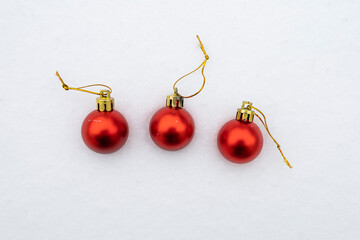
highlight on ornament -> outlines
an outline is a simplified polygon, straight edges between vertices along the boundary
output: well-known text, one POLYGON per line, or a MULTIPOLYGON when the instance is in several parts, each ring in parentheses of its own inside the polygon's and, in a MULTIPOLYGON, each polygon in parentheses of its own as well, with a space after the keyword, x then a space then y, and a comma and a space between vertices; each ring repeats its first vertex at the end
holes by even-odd
POLYGON ((82 138, 87 147, 96 152, 105 154, 108 153, 112 153, 120 149, 125 143, 128 137, 128 133, 129 131, 127 122, 122 114, 114 109, 114 98, 111 97, 112 90, 109 86, 102 84, 95 84, 79 87, 69 87, 63 80, 57 71, 56 74, 61 82, 62 86, 65 90, 75 90, 93 94, 100 96, 96 100, 96 109, 87 115, 84 120, 81 129, 82 138), (101 90, 98 92, 90 91, 84 88, 92 87, 96 86, 106 87, 106 90, 101 90))
POLYGON ((206 63, 209 58, 198 35, 197 37, 202 51, 205 57, 204 61, 194 70, 179 78, 173 85, 173 94, 167 96, 166 101, 166 106, 157 111, 152 118, 149 125, 150 136, 156 145, 165 150, 174 151, 179 150, 187 146, 191 141, 194 135, 195 125, 190 113, 183 108, 184 104, 184 98, 190 98, 195 96, 201 92, 205 85, 205 78, 204 71, 206 63), (202 87, 195 93, 188 96, 184 96, 179 93, 176 84, 185 77, 199 70, 200 68, 203 79, 202 87))
POLYGON ((278 143, 271 134, 268 127, 265 115, 258 109, 252 106, 252 102, 244 101, 241 108, 237 110, 236 118, 226 123, 220 130, 218 134, 217 141, 218 147, 222 155, 228 160, 235 163, 246 163, 255 159, 261 152, 263 145, 263 136, 258 126, 253 122, 255 114, 260 121, 269 135, 275 143, 285 162, 288 167, 292 168, 289 162, 284 155, 278 143))

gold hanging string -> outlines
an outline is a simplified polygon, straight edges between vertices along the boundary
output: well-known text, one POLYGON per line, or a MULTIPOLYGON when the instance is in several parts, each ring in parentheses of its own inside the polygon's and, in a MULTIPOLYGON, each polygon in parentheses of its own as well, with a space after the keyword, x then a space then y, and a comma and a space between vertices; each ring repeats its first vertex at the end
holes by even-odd
POLYGON ((194 70, 188 73, 181 77, 175 82, 173 86, 174 92, 176 92, 176 85, 180 80, 189 75, 195 72, 201 68, 202 67, 201 71, 203 78, 203 83, 200 89, 195 93, 191 95, 187 96, 183 96, 179 94, 181 97, 185 98, 189 98, 193 97, 198 94, 202 91, 205 85, 205 79, 204 70, 206 63, 209 58, 209 57, 206 52, 202 43, 198 35, 196 37, 198 38, 200 45, 200 47, 205 57, 205 59, 201 64, 201 65, 194 70))
POLYGON ((70 87, 66 84, 64 82, 59 73, 56 70, 56 74, 63 85, 61 86, 66 90, 75 90, 89 93, 97 95, 101 95, 100 91, 99 93, 97 92, 86 90, 84 88, 92 87, 96 86, 100 86, 108 88, 110 91, 110 93, 112 93, 112 89, 108 86, 103 84, 93 84, 80 87, 74 88, 75 87, 70 87))
POLYGON ((251 108, 257 111, 262 115, 263 119, 255 112, 253 113, 257 116, 264 126, 269 135, 275 143, 276 144, 278 149, 282 156, 286 165, 290 168, 293 168, 289 162, 284 155, 279 144, 274 138, 271 134, 268 127, 265 115, 258 109, 256 107, 252 106, 251 107, 251 108))

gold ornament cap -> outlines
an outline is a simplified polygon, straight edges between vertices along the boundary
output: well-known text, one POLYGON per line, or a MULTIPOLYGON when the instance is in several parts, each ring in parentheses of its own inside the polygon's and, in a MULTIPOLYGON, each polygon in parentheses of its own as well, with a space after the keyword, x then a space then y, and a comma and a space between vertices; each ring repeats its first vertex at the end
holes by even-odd
POLYGON ((98 111, 103 112, 109 112, 113 110, 114 106, 114 98, 110 97, 110 91, 108 90, 100 90, 100 97, 96 98, 97 106, 98 111))
POLYGON ((252 111, 252 103, 248 101, 243 101, 242 106, 242 107, 237 110, 236 119, 240 121, 240 120, 246 122, 253 122, 254 116, 254 111, 252 111))
POLYGON ((174 88, 174 93, 170 95, 167 96, 166 101, 166 105, 167 107, 182 108, 183 106, 183 98, 182 96, 178 94, 177 88, 174 88))

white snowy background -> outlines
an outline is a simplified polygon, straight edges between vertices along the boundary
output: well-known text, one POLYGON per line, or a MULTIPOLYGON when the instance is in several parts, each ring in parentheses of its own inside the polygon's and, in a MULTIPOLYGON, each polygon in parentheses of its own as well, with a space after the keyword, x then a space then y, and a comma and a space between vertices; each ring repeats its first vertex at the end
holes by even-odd
MULTIPOLYGON (((226 240, 301 239, 357 239, 360 234, 360 126, 358 122, 360 117, 360 1, 351 0, 275 1, 228 0, 134 1, 9 1, 1 0, 0 5, 0 127, 0 240, 127 239, 181 240, 188 239, 226 240), (155 146, 148 134, 148 125, 153 113, 165 104, 165 96, 171 93, 173 81, 196 67, 204 60, 195 34, 200 36, 210 57, 205 70, 207 81, 204 92, 185 101, 185 107, 192 115, 196 124, 195 136, 189 146, 179 152, 166 152, 155 146), (117 109, 129 121, 130 133, 126 146, 114 154, 102 155, 90 151, 83 143, 80 133, 81 122, 89 112, 95 109, 95 96, 74 91, 64 91, 54 73, 58 70, 70 87, 102 82, 112 87, 117 109), (249 100, 266 114, 270 129, 295 169, 289 170, 263 127, 264 147, 258 158, 249 164, 237 165, 226 161, 220 154, 216 145, 217 132, 225 122, 233 119, 243 100, 249 100)), ((199 71, 179 84, 179 92, 190 95, 202 85, 199 71)))

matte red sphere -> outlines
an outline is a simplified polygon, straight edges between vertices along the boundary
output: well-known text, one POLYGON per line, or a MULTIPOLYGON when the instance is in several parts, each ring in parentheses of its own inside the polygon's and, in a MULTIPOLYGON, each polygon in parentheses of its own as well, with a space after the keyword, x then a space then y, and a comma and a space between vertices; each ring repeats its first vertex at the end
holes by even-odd
POLYGON ((115 110, 108 112, 102 112, 95 110, 88 115, 83 121, 81 133, 82 133, 82 137, 86 145, 92 150, 99 153, 111 153, 116 151, 122 147, 125 143, 127 139, 128 135, 128 125, 126 120, 121 113, 115 110))
POLYGON ((245 122, 234 119, 228 122, 221 128, 219 132, 217 141, 219 150, 225 158, 232 162, 237 163, 246 163, 251 161, 257 157, 261 151, 263 144, 263 139, 262 134, 258 126, 254 123, 245 122))
POLYGON ((180 108, 164 107, 157 111, 152 118, 150 122, 150 134, 154 142, 160 147, 166 150, 175 151, 183 148, 190 143, 194 134, 194 122, 190 114, 184 109, 180 108))

